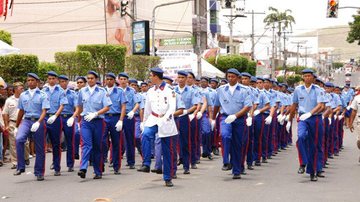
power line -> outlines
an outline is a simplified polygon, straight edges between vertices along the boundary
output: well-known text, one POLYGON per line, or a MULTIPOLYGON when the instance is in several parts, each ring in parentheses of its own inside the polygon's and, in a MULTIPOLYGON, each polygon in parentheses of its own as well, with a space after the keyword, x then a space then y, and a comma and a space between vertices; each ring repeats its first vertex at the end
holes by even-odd
POLYGON ((80 2, 93 1, 91 0, 61 0, 59 1, 48 1, 44 2, 46 1, 42 2, 17 2, 19 3, 14 2, 15 5, 24 5, 39 4, 52 4, 67 3, 73 3, 80 2))

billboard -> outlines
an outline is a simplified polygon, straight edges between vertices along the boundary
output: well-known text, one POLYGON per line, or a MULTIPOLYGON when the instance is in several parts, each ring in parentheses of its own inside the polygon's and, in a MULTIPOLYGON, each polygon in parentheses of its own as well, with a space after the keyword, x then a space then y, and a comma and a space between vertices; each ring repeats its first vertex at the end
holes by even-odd
POLYGON ((132 45, 133 49, 132 53, 138 55, 149 55, 150 50, 149 37, 149 21, 137 21, 132 23, 132 45))

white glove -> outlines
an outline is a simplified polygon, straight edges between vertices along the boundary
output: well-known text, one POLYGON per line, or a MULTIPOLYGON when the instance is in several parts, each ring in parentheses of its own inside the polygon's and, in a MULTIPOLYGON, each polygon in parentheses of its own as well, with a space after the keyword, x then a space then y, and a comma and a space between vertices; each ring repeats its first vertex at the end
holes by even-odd
POLYGON ((215 122, 216 124, 215 120, 210 120, 211 128, 212 132, 213 131, 215 127, 215 122))
POLYGON ((289 121, 290 115, 289 113, 287 116, 286 114, 285 121, 289 121))
POLYGON ((128 119, 132 119, 134 117, 134 113, 135 112, 131 111, 127 114, 128 119))
POLYGON ((188 114, 188 110, 183 110, 183 114, 181 115, 185 115, 188 114))
POLYGON ((281 112, 280 111, 279 109, 275 112, 277 112, 277 114, 281 112))
POLYGON ((33 124, 32 123, 31 132, 36 132, 38 129, 40 125, 40 124, 38 121, 36 122, 33 124))
POLYGON ((328 117, 329 125, 331 125, 332 121, 331 117, 328 117))
POLYGON ((116 124, 115 126, 116 130, 116 131, 120 132, 122 130, 123 126, 123 121, 119 120, 116 124))
POLYGON ((190 114, 189 116, 189 120, 190 122, 194 119, 195 115, 194 114, 190 114))
POLYGON ((286 126, 286 130, 289 134, 291 127, 291 122, 287 122, 286 126))
POLYGON ((88 122, 89 122, 95 118, 97 115, 98 117, 98 113, 96 112, 92 112, 94 113, 90 113, 83 118, 88 122))
POLYGON ((277 117, 278 122, 280 123, 283 116, 282 114, 279 114, 277 117))
POLYGON ((140 129, 142 133, 144 130, 144 122, 141 122, 140 125, 140 129))
POLYGON ((15 136, 17 135, 18 129, 19 128, 15 127, 13 132, 15 136))
POLYGON ((269 115, 265 120, 265 124, 268 125, 270 125, 272 121, 272 117, 269 115))
POLYGON ((203 114, 200 112, 198 112, 196 116, 196 117, 199 121, 201 119, 203 114))
POLYGON ((233 114, 234 115, 230 115, 225 119, 225 123, 230 124, 235 121, 237 117, 233 114))
POLYGON ((285 121, 286 117, 287 116, 283 115, 280 120, 280 124, 283 125, 285 121))
POLYGON ((334 115, 334 120, 338 119, 337 118, 337 115, 334 115))
POLYGON ((346 109, 349 110, 352 108, 349 106, 347 106, 346 109))
POLYGON ((68 127, 72 127, 74 123, 74 120, 76 120, 72 117, 70 117, 67 121, 67 125, 68 127))
POLYGON ((309 113, 306 113, 300 116, 299 118, 302 122, 303 121, 311 117, 312 116, 311 112, 307 112, 309 113))
POLYGON ((260 114, 260 110, 255 110, 253 114, 254 116, 258 116, 256 115, 260 114))
POLYGON ((246 124, 249 128, 252 124, 252 117, 248 117, 246 120, 246 124))
POLYGON ((47 123, 50 124, 54 123, 55 119, 56 121, 57 116, 56 115, 52 115, 52 116, 48 118, 47 123))
POLYGON ((343 115, 339 115, 338 118, 338 120, 343 120, 341 119, 345 117, 343 115))

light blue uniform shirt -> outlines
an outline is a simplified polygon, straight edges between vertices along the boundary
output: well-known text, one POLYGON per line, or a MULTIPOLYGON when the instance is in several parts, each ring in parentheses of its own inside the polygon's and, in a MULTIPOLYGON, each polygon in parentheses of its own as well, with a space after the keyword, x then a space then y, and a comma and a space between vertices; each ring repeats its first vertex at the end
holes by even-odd
MULTIPOLYGON (((208 87, 206 88, 202 88, 198 89, 200 90, 200 95, 206 99, 207 101, 207 105, 209 106, 213 106, 213 102, 211 98, 210 92, 210 88, 208 87)), ((207 111, 206 109, 205 111, 207 111)))
POLYGON ((127 102, 126 98, 125 97, 124 93, 122 89, 115 86, 111 92, 110 95, 107 88, 105 88, 106 91, 109 95, 110 101, 111 99, 112 106, 111 104, 109 111, 105 114, 120 114, 121 112, 121 105, 127 102))
POLYGON ((29 90, 25 91, 26 92, 21 93, 18 104, 18 109, 23 110, 24 112, 24 117, 27 118, 40 118, 43 109, 49 109, 50 105, 49 100, 46 93, 36 88, 33 97, 31 97, 29 90))
POLYGON ((314 107, 315 108, 318 103, 325 103, 327 102, 324 91, 318 86, 313 84, 310 88, 309 94, 306 90, 305 86, 301 84, 301 86, 296 87, 294 92, 293 99, 293 103, 297 103, 298 105, 298 110, 299 114, 307 113, 311 111, 314 107))
MULTIPOLYGON (((112 105, 110 98, 105 89, 98 86, 96 86, 92 94, 90 92, 89 87, 82 88, 79 92, 78 98, 78 102, 79 106, 83 107, 83 112, 82 110, 81 116, 84 116, 90 113, 96 112, 104 108, 104 107, 112 105)), ((104 118, 104 114, 97 116, 100 118, 104 118)))
POLYGON ((141 97, 140 97, 136 95, 136 91, 132 88, 128 86, 124 89, 122 89, 124 92, 125 96, 127 100, 126 107, 126 113, 128 113, 135 107, 136 103, 139 103, 140 105, 141 99, 142 101, 141 97))
POLYGON ((55 114, 61 105, 65 105, 69 103, 68 102, 66 95, 65 97, 65 91, 58 85, 56 85, 52 93, 51 92, 49 87, 46 87, 42 90, 46 93, 50 103, 50 109, 46 112, 50 114, 55 114))
POLYGON ((335 93, 331 93, 332 98, 333 96, 334 108, 335 108, 339 106, 342 106, 342 103, 339 95, 335 93))
POLYGON ((74 113, 74 109, 77 105, 78 107, 77 100, 77 93, 75 91, 68 89, 64 91, 66 92, 65 93, 68 103, 69 104, 65 104, 63 109, 61 113, 62 114, 72 114, 74 113))
POLYGON ((251 107, 252 105, 250 90, 237 84, 233 94, 231 94, 231 92, 229 88, 229 84, 221 86, 217 90, 217 92, 215 101, 214 106, 220 106, 221 108, 220 113, 228 115, 231 115, 236 113, 240 111, 245 107, 251 107))
POLYGON ((254 103, 257 104, 258 104, 257 109, 259 109, 259 110, 263 108, 263 106, 264 108, 266 104, 270 103, 270 101, 268 97, 266 95, 264 91, 264 90, 255 89, 258 91, 257 95, 258 97, 256 102, 254 103))
POLYGON ((180 95, 183 102, 185 106, 185 109, 188 109, 195 105, 199 104, 201 102, 201 98, 199 93, 193 88, 188 86, 185 86, 182 92, 180 92, 180 87, 178 86, 177 85, 174 89, 175 92, 180 95))

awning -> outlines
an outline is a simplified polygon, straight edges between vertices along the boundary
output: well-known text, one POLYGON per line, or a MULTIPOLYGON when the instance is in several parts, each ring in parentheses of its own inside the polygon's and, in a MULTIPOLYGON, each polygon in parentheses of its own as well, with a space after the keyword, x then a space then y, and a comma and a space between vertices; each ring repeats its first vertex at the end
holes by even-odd
MULTIPOLYGON (((225 77, 225 73, 224 73, 208 62, 205 59, 201 58, 201 68, 202 76, 211 77, 211 78, 216 77, 224 78, 225 77)), ((194 66, 192 70, 196 76, 197 74, 198 76, 197 66, 194 66)))
POLYGON ((10 54, 19 53, 20 51, 20 49, 14 47, 0 40, 0 55, 6 55, 10 54))

